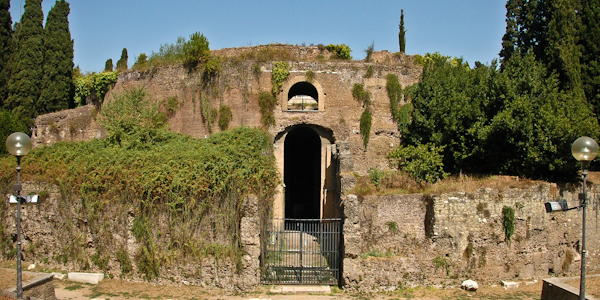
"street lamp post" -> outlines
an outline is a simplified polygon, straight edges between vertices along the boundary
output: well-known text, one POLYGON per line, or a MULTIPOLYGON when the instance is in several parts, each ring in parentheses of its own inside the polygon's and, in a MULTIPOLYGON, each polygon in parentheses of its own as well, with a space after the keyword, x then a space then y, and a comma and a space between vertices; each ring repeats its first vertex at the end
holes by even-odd
POLYGON ((572 144, 572 154, 578 161, 582 162, 583 193, 580 196, 580 206, 583 210, 582 215, 582 232, 581 255, 581 264, 580 287, 579 300, 585 300, 585 257, 587 252, 585 243, 586 237, 586 208, 587 204, 586 187, 586 177, 588 173, 587 168, 589 164, 597 155, 599 150, 599 146, 594 139, 587 137, 580 137, 572 144))
POLYGON ((17 184, 13 186, 13 189, 16 193, 17 203, 16 223, 17 231, 17 299, 22 299, 23 294, 22 283, 21 253, 21 215, 20 217, 21 209, 21 203, 22 199, 20 194, 22 189, 20 180, 20 176, 21 166, 20 168, 21 157, 25 155, 30 151, 32 147, 30 137, 24 133, 18 132, 14 132, 6 139, 6 148, 9 153, 17 157, 17 184))

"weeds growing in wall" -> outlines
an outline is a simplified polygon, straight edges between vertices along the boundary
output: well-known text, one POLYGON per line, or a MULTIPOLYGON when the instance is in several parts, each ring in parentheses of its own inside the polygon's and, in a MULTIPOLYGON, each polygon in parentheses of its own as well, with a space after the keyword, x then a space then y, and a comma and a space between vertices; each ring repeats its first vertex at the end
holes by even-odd
MULTIPOLYGON (((259 197, 259 207, 268 208, 278 180, 270 137, 261 130, 242 127, 215 134, 207 139, 197 139, 167 131, 164 127, 153 121, 159 112, 153 105, 143 100, 144 90, 134 90, 114 98, 115 107, 104 106, 102 119, 107 116, 109 135, 108 139, 66 143, 59 142, 52 146, 35 148, 22 161, 22 179, 53 183, 59 186, 62 196, 55 204, 62 218, 53 218, 52 224, 63 247, 56 250, 50 259, 72 265, 74 269, 86 269, 95 265, 101 269, 109 261, 118 262, 123 273, 131 273, 132 266, 147 279, 159 276, 161 268, 185 261, 197 261, 208 256, 218 259, 230 259, 237 262, 241 260, 240 224, 243 199, 251 194, 259 197), (126 255, 124 246, 127 241, 129 219, 133 219, 131 230, 137 244, 137 252, 126 255), (90 258, 85 251, 88 247, 86 234, 92 238, 96 252, 90 258)), ((14 182, 15 177, 13 156, 0 159, 0 183, 14 182)), ((7 256, 10 249, 5 249, 3 255, 7 256)))
POLYGON ((283 85, 283 82, 286 80, 290 73, 289 68, 290 70, 290 68, 287 62, 283 61, 281 62, 274 62, 273 64, 272 77, 271 76, 272 82, 272 94, 275 96, 279 94, 280 90, 283 85))
POLYGON ((504 206, 502 210, 502 222, 505 234, 505 237, 507 242, 511 240, 512 235, 514 234, 515 226, 514 221, 515 223, 515 212, 514 208, 508 206, 504 206))
POLYGON ((366 151, 369 140, 372 121, 371 103, 372 97, 372 93, 364 88, 363 84, 355 83, 352 89, 352 94, 354 99, 361 103, 364 108, 363 112, 360 119, 360 132, 363 139, 363 144, 366 151))

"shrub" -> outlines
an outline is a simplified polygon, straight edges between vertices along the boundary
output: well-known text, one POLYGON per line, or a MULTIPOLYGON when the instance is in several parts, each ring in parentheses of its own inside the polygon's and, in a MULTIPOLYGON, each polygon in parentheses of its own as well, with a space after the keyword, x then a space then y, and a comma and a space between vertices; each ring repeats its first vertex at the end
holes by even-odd
POLYGON ((368 62, 371 60, 371 57, 374 51, 374 42, 372 42, 372 44, 364 50, 366 54, 365 61, 368 62))
POLYGON ((510 241, 511 238, 514 233, 515 228, 514 226, 515 216, 515 212, 513 208, 508 206, 504 206, 502 210, 502 222, 505 233, 506 241, 510 241))
POLYGON ((221 105, 219 109, 219 118, 218 123, 219 127, 222 131, 227 129, 232 118, 232 112, 229 106, 225 105, 221 105))
POLYGON ((136 59, 136 61, 132 67, 132 69, 137 70, 142 70, 146 67, 147 61, 147 57, 145 53, 141 53, 136 59))
POLYGON ((190 40, 186 42, 182 45, 183 59, 184 65, 188 67, 195 67, 199 62, 208 57, 209 53, 210 55, 209 43, 207 39, 203 34, 197 32, 190 35, 190 40))
POLYGON ((264 127, 268 127, 275 124, 275 119, 273 113, 274 108, 275 108, 277 103, 276 98, 273 94, 266 92, 261 92, 259 95, 259 105, 262 117, 261 116, 261 121, 264 127))
POLYGON ((81 106, 96 100, 100 103, 102 103, 105 95, 113 84, 118 80, 118 71, 111 72, 94 73, 84 76, 76 77, 74 81, 75 89, 74 101, 77 106, 81 106))
POLYGON ((363 144, 366 152, 366 150, 369 140, 372 123, 372 114, 370 108, 371 107, 366 107, 362 114, 361 113, 360 124, 360 133, 363 138, 363 144))
POLYGON ((311 82, 311 83, 313 82, 315 77, 315 73, 311 70, 307 70, 309 71, 306 71, 305 77, 307 82, 311 82))
POLYGON ((367 68, 367 69, 364 75, 363 74, 363 78, 371 78, 373 75, 374 71, 374 67, 371 65, 370 64, 367 68))
POLYGON ((340 44, 336 45, 332 44, 330 44, 325 48, 328 50, 333 53, 333 57, 339 59, 349 60, 352 59, 351 54, 350 56, 351 51, 350 47, 344 44, 340 44))
POLYGON ((392 150, 388 155, 391 163, 397 165, 398 168, 408 173, 411 178, 419 182, 423 182, 432 183, 439 179, 444 179, 447 175, 443 169, 443 155, 441 154, 445 146, 436 146, 432 144, 420 144, 416 146, 409 145, 407 146, 400 146, 392 150))
POLYGON ((272 92, 273 96, 276 96, 279 92, 282 86, 284 81, 286 80, 290 73, 289 69, 289 65, 285 62, 275 62, 274 64, 273 62, 272 79, 272 92))

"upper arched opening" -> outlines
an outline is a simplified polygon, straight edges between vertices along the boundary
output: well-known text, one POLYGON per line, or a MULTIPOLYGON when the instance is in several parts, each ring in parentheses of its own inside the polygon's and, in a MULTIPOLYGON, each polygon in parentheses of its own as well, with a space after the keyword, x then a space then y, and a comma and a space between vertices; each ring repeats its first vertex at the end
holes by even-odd
POLYGON ((297 76, 297 77, 289 79, 285 86, 282 100, 282 107, 284 111, 303 111, 307 112, 314 111, 322 111, 324 108, 324 95, 322 87, 314 80, 310 82, 306 80, 305 76, 297 76))
POLYGON ((295 84, 291 87, 288 93, 288 101, 287 105, 289 110, 318 110, 318 103, 319 99, 317 90, 310 82, 303 81, 295 84))

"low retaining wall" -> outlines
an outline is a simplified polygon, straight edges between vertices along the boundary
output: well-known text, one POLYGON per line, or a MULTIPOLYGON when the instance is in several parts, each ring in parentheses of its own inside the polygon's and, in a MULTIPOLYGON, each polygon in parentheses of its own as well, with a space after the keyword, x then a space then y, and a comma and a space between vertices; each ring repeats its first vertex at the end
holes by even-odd
MULTIPOLYGON (((566 281, 579 279, 581 277, 571 277, 569 278, 551 278, 543 280, 543 285, 541 297, 541 300, 553 300, 557 299, 568 300, 579 300, 579 288, 563 283, 566 281)), ((598 298, 591 296, 586 294, 586 300, 599 300, 598 298)), ((600 275, 589 275, 585 277, 588 278, 600 277, 600 275)))
MULTIPOLYGON (((52 300, 56 299, 54 285, 53 280, 54 276, 51 274, 40 273, 30 272, 22 272, 24 275, 37 276, 32 279, 22 283, 23 293, 24 298, 28 297, 32 300, 52 300)), ((10 288, 3 293, 8 296, 16 299, 16 287, 10 288)), ((16 270, 10 270, 15 272, 16 277, 16 270)))
MULTIPOLYGON (((505 280, 541 279, 549 275, 574 276, 578 274, 580 263, 579 246, 581 242, 581 213, 577 210, 547 214, 543 203, 555 200, 559 197, 569 202, 569 207, 578 206, 577 192, 560 191, 555 184, 537 183, 513 188, 499 189, 484 188, 474 193, 450 193, 438 195, 425 195, 421 194, 359 197, 349 194, 344 201, 344 237, 343 284, 346 289, 368 292, 373 291, 389 291, 399 288, 418 285, 455 286, 466 279, 473 279, 481 284, 496 283, 505 280), (506 237, 503 222, 503 207, 514 209, 514 233, 510 239, 506 237)), ((598 259, 600 254, 598 233, 600 205, 594 186, 589 192, 587 243, 589 272, 599 271, 598 259)))

